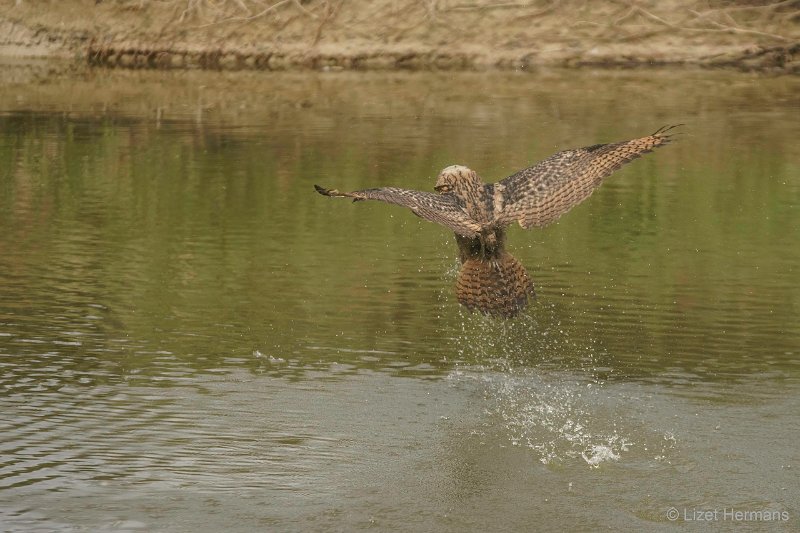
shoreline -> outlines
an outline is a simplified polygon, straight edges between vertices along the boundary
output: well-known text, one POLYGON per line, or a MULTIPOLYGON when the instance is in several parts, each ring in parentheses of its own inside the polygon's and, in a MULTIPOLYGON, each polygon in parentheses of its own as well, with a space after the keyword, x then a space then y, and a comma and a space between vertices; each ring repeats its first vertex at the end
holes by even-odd
MULTIPOLYGON (((255 0, 218 0, 216 12, 182 9, 186 2, 141 0, 65 0, 44 11, 17 0, 7 1, 8 7, 0 16, 0 57, 55 59, 80 65, 135 69, 280 70, 450 70, 454 71, 533 70, 539 67, 650 68, 683 66, 800 75, 800 2, 779 2, 769 5, 716 8, 678 19, 676 14, 707 3, 690 0, 642 0, 642 6, 606 0, 591 3, 591 9, 576 1, 494 4, 479 0, 469 5, 442 0, 428 3, 410 0, 334 3, 327 0, 286 0, 245 18, 237 8, 255 9, 255 0)), ((201 0, 188 5, 202 6, 201 0)))
POLYGON ((631 48, 613 49, 593 49, 588 52, 564 50, 509 50, 490 53, 466 50, 442 50, 419 47, 320 47, 310 48, 288 47, 269 49, 205 46, 172 46, 155 43, 117 43, 102 44, 93 41, 80 54, 81 60, 89 65, 113 68, 146 69, 265 70, 504 70, 534 70, 539 67, 594 68, 643 68, 676 67, 724 68, 754 72, 800 74, 800 43, 789 46, 730 48, 703 55, 682 53, 678 49, 649 53, 631 48))

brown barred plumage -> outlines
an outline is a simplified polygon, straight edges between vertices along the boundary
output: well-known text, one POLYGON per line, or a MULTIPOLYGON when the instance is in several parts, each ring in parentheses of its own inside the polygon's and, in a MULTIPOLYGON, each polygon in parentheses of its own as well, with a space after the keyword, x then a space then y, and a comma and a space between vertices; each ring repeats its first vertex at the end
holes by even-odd
POLYGON ((508 252, 502 252, 496 259, 490 260, 471 258, 464 262, 459 272, 456 284, 456 295, 459 302, 470 310, 476 309, 486 314, 507 318, 513 317, 527 305, 529 297, 534 297, 534 287, 523 265, 508 252))
POLYGON ((457 300, 471 310, 475 309, 490 315, 512 317, 525 307, 529 297, 533 295, 533 285, 523 266, 505 250, 505 227, 514 222, 525 228, 546 226, 589 197, 604 179, 625 164, 671 141, 669 131, 677 126, 660 128, 652 135, 627 141, 562 151, 533 166, 516 173, 494 184, 485 184, 474 171, 458 165, 445 168, 438 177, 434 193, 390 187, 344 192, 314 186, 319 193, 327 196, 348 197, 355 201, 373 199, 407 207, 420 217, 443 225, 455 232, 462 266, 456 285, 457 300))

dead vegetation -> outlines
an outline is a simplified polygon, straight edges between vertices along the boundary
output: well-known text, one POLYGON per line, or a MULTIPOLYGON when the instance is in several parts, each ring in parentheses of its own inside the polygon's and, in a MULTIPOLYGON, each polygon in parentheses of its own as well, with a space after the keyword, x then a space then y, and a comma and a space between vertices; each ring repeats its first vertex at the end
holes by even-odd
POLYGON ((797 71, 795 59, 800 41, 800 0, 766 2, 725 0, 544 0, 515 1, 491 0, 184 0, 51 0, 47 9, 40 9, 42 0, 6 0, 3 15, 9 21, 60 36, 67 46, 77 46, 90 62, 112 66, 175 68, 527 68, 541 64, 585 65, 688 64, 734 65, 749 68, 797 71))
MULTIPOLYGON (((605 2, 581 2, 552 0, 517 2, 423 0, 403 2, 365 2, 359 17, 349 16, 346 25, 357 27, 360 22, 367 31, 374 27, 369 20, 399 21, 398 16, 405 18, 408 24, 386 24, 386 30, 390 37, 401 37, 403 32, 420 25, 447 22, 459 13, 503 11, 518 25, 541 17, 552 16, 554 22, 565 22, 572 28, 586 26, 595 27, 594 38, 610 40, 621 38, 632 40, 649 37, 654 33, 667 31, 713 33, 746 34, 780 42, 791 42, 797 39, 800 22, 800 0, 784 0, 772 3, 724 2, 680 2, 639 2, 620 0, 605 2), (574 19, 573 14, 582 13, 584 18, 574 19)), ((274 3, 256 0, 160 0, 174 11, 163 30, 174 24, 196 24, 195 30, 220 25, 248 24, 270 17, 280 31, 304 18, 318 23, 313 44, 319 41, 323 27, 334 20, 344 5, 344 0, 280 0, 274 3)), ((135 10, 149 9, 157 0, 119 0, 120 6, 135 10)))

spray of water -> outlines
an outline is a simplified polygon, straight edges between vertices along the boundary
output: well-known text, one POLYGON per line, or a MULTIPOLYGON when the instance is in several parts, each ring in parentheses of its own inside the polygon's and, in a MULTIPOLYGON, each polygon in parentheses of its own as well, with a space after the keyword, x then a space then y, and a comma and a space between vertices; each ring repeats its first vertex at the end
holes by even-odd
POLYGON ((619 461, 633 449, 657 450, 662 460, 671 442, 663 434, 643 429, 644 424, 636 422, 628 395, 603 379, 609 370, 609 356, 590 339, 578 338, 560 317, 557 309, 536 303, 528 313, 513 320, 498 320, 462 311, 459 329, 454 335, 453 349, 459 362, 453 374, 459 380, 471 379, 479 382, 483 392, 488 425, 501 427, 511 445, 528 448, 545 464, 581 461, 594 469, 607 462, 619 461))

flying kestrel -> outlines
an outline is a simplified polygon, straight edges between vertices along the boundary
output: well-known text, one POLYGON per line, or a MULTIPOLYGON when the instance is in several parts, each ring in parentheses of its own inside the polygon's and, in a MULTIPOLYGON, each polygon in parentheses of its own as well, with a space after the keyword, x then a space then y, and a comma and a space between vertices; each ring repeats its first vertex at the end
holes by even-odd
POLYGON ((547 226, 591 195, 604 179, 625 164, 670 142, 670 132, 676 125, 659 129, 650 136, 609 144, 601 144, 559 152, 533 166, 518 172, 494 184, 484 184, 478 175, 467 167, 456 165, 445 168, 439 175, 433 193, 392 187, 376 188, 346 192, 314 186, 319 193, 327 196, 352 198, 354 202, 362 200, 377 200, 410 208, 414 214, 454 230, 462 265, 456 284, 456 292, 459 302, 471 310, 476 309, 486 314, 511 318, 527 306, 528 298, 534 296, 533 284, 522 264, 505 250, 505 228, 516 221, 523 229, 547 226))

